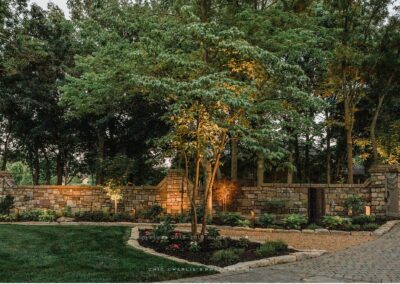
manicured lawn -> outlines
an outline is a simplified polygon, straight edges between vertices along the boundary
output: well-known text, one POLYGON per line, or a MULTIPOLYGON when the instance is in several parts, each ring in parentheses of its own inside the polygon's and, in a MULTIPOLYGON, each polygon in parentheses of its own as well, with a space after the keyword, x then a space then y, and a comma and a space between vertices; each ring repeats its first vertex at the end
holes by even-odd
POLYGON ((213 273, 200 267, 177 263, 145 254, 126 245, 130 232, 130 228, 121 227, 75 226, 33 226, 11 225, 0 225, 0 282, 139 282, 160 281, 185 277, 204 275, 213 273))

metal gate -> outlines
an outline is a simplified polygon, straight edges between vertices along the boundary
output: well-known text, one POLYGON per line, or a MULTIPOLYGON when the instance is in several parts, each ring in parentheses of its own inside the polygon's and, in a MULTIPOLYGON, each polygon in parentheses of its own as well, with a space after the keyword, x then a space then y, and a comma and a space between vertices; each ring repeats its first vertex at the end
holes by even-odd
POLYGON ((385 195, 387 212, 387 216, 394 217, 398 217, 400 216, 399 207, 399 198, 398 177, 398 173, 386 173, 385 195))

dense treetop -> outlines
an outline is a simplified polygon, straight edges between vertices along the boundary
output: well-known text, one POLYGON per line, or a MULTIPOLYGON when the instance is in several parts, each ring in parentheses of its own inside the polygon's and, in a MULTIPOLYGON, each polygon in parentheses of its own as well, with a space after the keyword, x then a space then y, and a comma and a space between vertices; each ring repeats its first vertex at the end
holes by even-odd
POLYGON ((277 0, 159 0, 147 1, 111 0, 105 1, 69 0, 70 18, 66 18, 61 9, 50 3, 46 11, 34 4, 29 6, 26 0, 4 0, 0 5, 0 170, 11 170, 19 183, 48 184, 80 183, 88 178, 91 183, 103 184, 111 178, 122 183, 153 184, 160 180, 168 166, 185 169, 190 178, 207 193, 216 179, 224 176, 239 180, 243 184, 255 184, 256 180, 270 182, 356 182, 358 177, 352 171, 363 166, 366 170, 374 163, 400 164, 400 98, 399 94, 400 62, 400 23, 398 3, 388 0, 277 0))

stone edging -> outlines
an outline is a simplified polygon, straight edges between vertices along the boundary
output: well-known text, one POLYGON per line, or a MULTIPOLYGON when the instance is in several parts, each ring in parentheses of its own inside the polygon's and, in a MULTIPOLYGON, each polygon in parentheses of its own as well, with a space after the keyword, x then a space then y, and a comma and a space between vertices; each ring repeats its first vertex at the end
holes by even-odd
POLYGON ((131 229, 131 235, 128 241, 128 245, 147 253, 153 255, 165 258, 177 262, 206 267, 213 270, 223 273, 223 272, 248 270, 253 268, 269 266, 293 262, 311 258, 319 257, 327 251, 321 250, 311 250, 299 251, 286 255, 245 262, 242 262, 222 268, 217 266, 207 265, 202 264, 197 262, 192 262, 179 258, 165 254, 160 253, 150 248, 144 247, 140 245, 138 241, 139 237, 139 226, 131 229))
POLYGON ((390 231, 396 224, 400 223, 400 220, 390 220, 392 221, 388 221, 372 233, 375 235, 380 236, 381 236, 390 231))

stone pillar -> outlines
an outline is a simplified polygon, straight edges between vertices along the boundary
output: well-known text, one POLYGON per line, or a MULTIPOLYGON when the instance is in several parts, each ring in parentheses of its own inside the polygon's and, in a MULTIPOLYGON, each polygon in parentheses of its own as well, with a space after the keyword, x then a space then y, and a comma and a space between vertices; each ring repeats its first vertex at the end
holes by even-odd
POLYGON ((400 173, 400 167, 392 165, 379 165, 370 169, 371 179, 370 187, 371 191, 371 203, 372 211, 384 211, 387 217, 400 217, 400 173))
POLYGON ((186 179, 184 171, 175 169, 170 169, 165 178, 160 182, 158 186, 160 191, 161 199, 161 204, 165 210, 167 214, 179 214, 187 212, 190 210, 190 204, 187 186, 193 188, 193 184, 186 179))
POLYGON ((6 171, 0 171, 0 197, 5 196, 8 189, 13 188, 15 185, 15 183, 12 177, 11 173, 10 173, 6 171))

